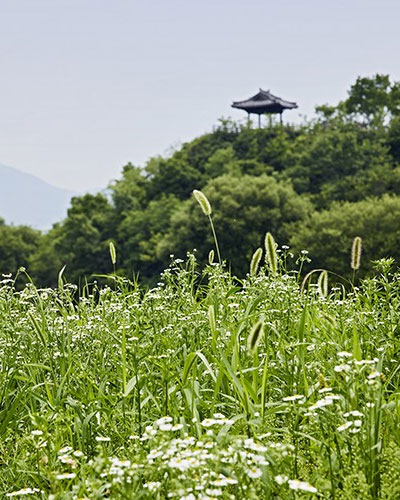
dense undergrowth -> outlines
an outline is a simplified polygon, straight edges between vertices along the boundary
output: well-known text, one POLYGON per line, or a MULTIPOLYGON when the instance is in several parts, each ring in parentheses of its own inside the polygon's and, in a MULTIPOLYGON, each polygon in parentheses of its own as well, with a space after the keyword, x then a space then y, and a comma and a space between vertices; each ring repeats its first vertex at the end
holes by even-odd
POLYGON ((36 289, 31 283, 22 291, 15 290, 12 277, 4 277, 0 290, 1 405, 0 410, 0 493, 2 498, 27 495, 31 498, 68 499, 246 499, 283 499, 312 498, 347 499, 398 498, 400 494, 400 467, 399 340, 400 275, 390 272, 388 260, 377 264, 376 276, 360 283, 358 287, 336 287, 327 292, 325 279, 301 288, 297 272, 284 272, 285 249, 281 252, 278 272, 272 274, 265 265, 255 274, 239 282, 220 264, 211 263, 201 272, 192 254, 185 262, 175 259, 154 288, 146 292, 123 278, 109 277, 109 287, 88 289, 78 298, 75 287, 60 280, 58 289, 36 289))

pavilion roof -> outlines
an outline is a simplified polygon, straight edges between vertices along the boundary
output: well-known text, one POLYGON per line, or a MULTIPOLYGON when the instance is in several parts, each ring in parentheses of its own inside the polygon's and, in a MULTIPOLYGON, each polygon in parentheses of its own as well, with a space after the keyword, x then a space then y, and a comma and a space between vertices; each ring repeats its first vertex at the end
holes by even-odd
POLYGON ((260 89, 260 91, 255 95, 246 100, 233 102, 232 107, 245 110, 249 113, 261 114, 266 113, 281 113, 287 109, 293 109, 298 107, 296 103, 284 100, 279 97, 275 96, 268 91, 260 89))

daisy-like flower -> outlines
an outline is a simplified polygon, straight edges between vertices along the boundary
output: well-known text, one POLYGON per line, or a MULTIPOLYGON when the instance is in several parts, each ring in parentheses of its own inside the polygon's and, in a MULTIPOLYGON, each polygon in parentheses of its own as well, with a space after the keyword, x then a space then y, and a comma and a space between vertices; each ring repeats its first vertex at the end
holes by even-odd
POLYGON ((334 371, 338 373, 345 372, 347 372, 351 370, 351 369, 350 365, 346 364, 341 364, 343 365, 338 365, 334 367, 334 371))
POLYGON ((207 489, 206 490, 206 494, 211 496, 212 497, 217 497, 223 494, 222 490, 218 488, 212 488, 214 489, 209 488, 207 489))
POLYGON ((190 461, 186 459, 174 458, 173 458, 168 462, 168 466, 171 468, 175 468, 183 472, 187 471, 192 465, 190 461))
POLYGON ((259 468, 255 467, 253 467, 247 471, 248 476, 253 479, 254 479, 258 478, 262 476, 262 472, 259 468))
POLYGON ((350 353, 346 351, 342 351, 337 353, 337 355, 340 357, 346 358, 350 358, 354 356, 350 353))
POLYGON ((324 388, 323 388, 319 390, 318 389, 318 393, 322 394, 332 392, 332 388, 326 387, 324 388))
POLYGON ((181 500, 196 500, 196 498, 193 494, 193 493, 188 494, 190 495, 181 496, 180 499, 181 500))
POLYGON ((337 431, 341 432, 346 430, 352 426, 353 424, 353 422, 349 421, 345 423, 338 427, 337 426, 337 431))
POLYGON ((168 431, 172 430, 173 425, 170 423, 166 423, 159 425, 159 429, 162 431, 168 431))
POLYGON ((358 417, 363 417, 364 415, 360 412, 357 410, 354 410, 347 412, 342 416, 347 417, 351 416, 358 417))
POLYGON ((214 413, 214 418, 207 418, 202 421, 201 424, 204 427, 211 427, 215 425, 227 425, 225 424, 232 425, 234 422, 232 420, 228 419, 223 415, 219 413, 215 414, 214 413))
POLYGON ((282 398, 282 401, 287 402, 295 401, 304 399, 304 395, 300 395, 296 394, 296 395, 289 396, 282 398))
POLYGON ((290 489, 295 490, 299 490, 308 492, 313 493, 317 493, 318 491, 315 487, 311 485, 307 482, 301 481, 294 479, 296 480, 290 480, 288 481, 289 487, 290 489))
POLYGON ((109 442, 111 440, 110 437, 100 436, 98 436, 95 438, 97 442, 109 442))
POLYGON ((14 491, 6 494, 6 497, 11 497, 28 495, 33 494, 40 492, 40 490, 36 488, 32 488, 28 487, 29 488, 24 488, 17 491, 14 491))
POLYGON ((172 422, 173 421, 172 417, 168 416, 164 416, 157 420, 154 424, 158 426, 159 428, 162 425, 168 424, 172 422))
POLYGON ((221 413, 215 413, 213 416, 214 418, 219 420, 227 418, 224 416, 226 415, 224 415, 221 413))
POLYGON ((160 488, 161 484, 161 483, 157 481, 158 482, 150 482, 143 484, 144 488, 147 488, 150 492, 154 492, 158 490, 160 488))
POLYGON ((311 411, 330 405, 334 402, 334 400, 340 399, 339 396, 335 395, 327 395, 326 397, 318 401, 313 405, 309 407, 310 412, 311 411))
POLYGON ((227 477, 222 474, 220 474, 218 478, 213 481, 212 484, 215 486, 225 486, 233 484, 237 484, 237 480, 231 477, 227 477))
POLYGON ((56 475, 56 479, 60 480, 69 479, 73 479, 77 476, 76 475, 75 473, 64 473, 56 475))
POLYGON ((267 451, 267 448, 264 446, 260 444, 255 442, 252 438, 249 438, 244 440, 244 447, 253 451, 260 452, 258 453, 263 453, 267 451))

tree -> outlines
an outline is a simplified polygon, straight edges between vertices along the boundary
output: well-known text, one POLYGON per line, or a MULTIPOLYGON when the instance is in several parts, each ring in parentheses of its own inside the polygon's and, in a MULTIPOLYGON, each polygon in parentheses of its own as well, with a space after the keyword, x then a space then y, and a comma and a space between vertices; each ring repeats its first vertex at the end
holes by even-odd
POLYGON ((114 212, 112 206, 104 195, 100 194, 93 195, 87 194, 83 196, 72 198, 67 218, 51 232, 54 239, 54 247, 62 262, 67 265, 66 274, 71 281, 77 282, 84 276, 88 276, 93 273, 107 273, 112 271, 108 249, 109 241, 116 236, 114 221, 114 212))
POLYGON ((59 272, 65 263, 62 259, 62 257, 55 247, 58 240, 61 236, 60 224, 55 224, 49 232, 41 237, 37 246, 29 256, 29 262, 27 268, 35 284, 42 287, 53 287, 57 286, 57 280, 59 272))
POLYGON ((342 200, 357 201, 370 196, 381 195, 385 192, 390 192, 397 183, 398 175, 387 144, 386 132, 381 129, 371 129, 363 127, 359 123, 346 121, 340 117, 336 117, 328 121, 317 122, 310 128, 297 137, 292 148, 285 168, 282 173, 282 177, 291 179, 296 190, 301 193, 310 193, 315 204, 320 208, 327 208, 332 202, 342 200), (375 182, 378 176, 380 181, 375 182))
POLYGON ((178 155, 174 155, 172 158, 166 159, 159 158, 151 160, 146 168, 146 172, 150 174, 148 184, 148 192, 149 200, 159 198, 164 194, 172 194, 181 199, 187 198, 192 190, 199 184, 203 183, 203 176, 200 171, 188 163, 178 155))
POLYGON ((362 117, 366 120, 371 123, 375 120, 381 122, 389 115, 398 115, 400 111, 400 82, 391 83, 389 75, 377 74, 373 78, 359 77, 351 87, 349 92, 349 96, 345 102, 346 111, 351 114, 356 114, 362 117))
POLYGON ((143 210, 134 210, 127 212, 118 227, 118 233, 117 237, 120 260, 124 274, 131 277, 133 273, 139 274, 140 278, 145 280, 151 282, 157 279, 161 271, 165 268, 168 263, 168 256, 161 256, 158 247, 169 227, 171 213, 179 207, 180 201, 173 195, 163 195, 160 199, 152 200, 143 210))
POLYGON ((15 274, 20 267, 25 267, 29 271, 29 260, 38 247, 42 236, 40 231, 31 228, 27 226, 11 226, 5 225, 3 219, 0 219, 0 274, 10 273, 15 274))
POLYGON ((116 212, 121 215, 130 211, 139 209, 144 206, 147 201, 148 180, 143 170, 128 163, 123 169, 121 178, 113 182, 109 187, 116 212))
POLYGON ((324 268, 347 277, 351 275, 350 264, 350 249, 354 237, 361 236, 363 243, 363 248, 360 272, 364 275, 371 270, 371 261, 386 257, 394 257, 400 264, 400 232, 399 228, 400 212, 400 197, 396 196, 385 195, 380 198, 372 198, 354 203, 345 202, 333 204, 331 208, 318 212, 314 212, 306 221, 292 225, 292 236, 290 240, 291 246, 298 251, 303 249, 308 250, 312 262, 309 268, 324 268))

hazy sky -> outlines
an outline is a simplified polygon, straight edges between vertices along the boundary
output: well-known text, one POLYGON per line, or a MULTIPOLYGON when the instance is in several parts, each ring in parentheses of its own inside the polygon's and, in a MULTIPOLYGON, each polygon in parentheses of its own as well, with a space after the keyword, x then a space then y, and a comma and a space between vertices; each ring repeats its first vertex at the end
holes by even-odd
POLYGON ((335 103, 344 97, 357 76, 388 72, 394 80, 400 80, 400 0, 105 0, 0 0, 0 162, 38 176, 56 185, 80 191, 105 186, 111 180, 119 177, 122 166, 129 161, 142 166, 149 157, 160 154, 211 129, 223 115, 239 119, 245 114, 230 107, 232 101, 247 98, 263 87, 286 99, 299 102, 299 110, 285 112, 284 119, 292 121, 299 120, 299 114, 311 117, 316 104, 335 103))

